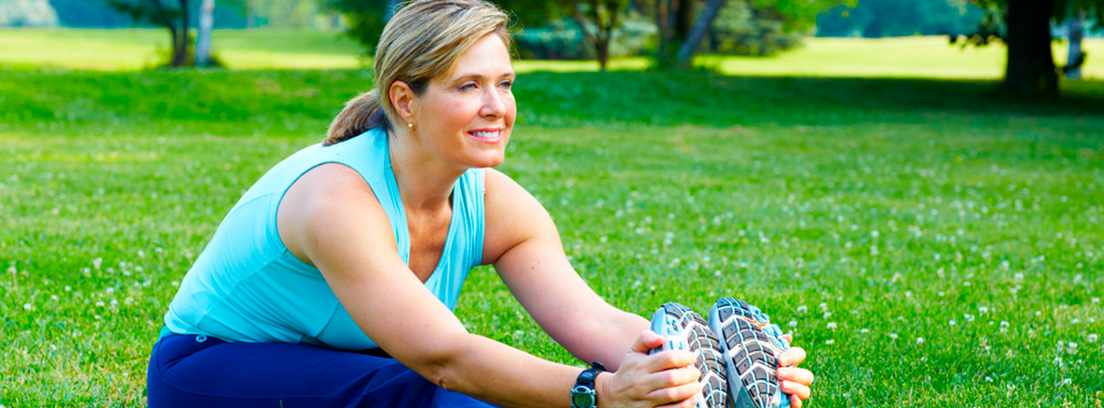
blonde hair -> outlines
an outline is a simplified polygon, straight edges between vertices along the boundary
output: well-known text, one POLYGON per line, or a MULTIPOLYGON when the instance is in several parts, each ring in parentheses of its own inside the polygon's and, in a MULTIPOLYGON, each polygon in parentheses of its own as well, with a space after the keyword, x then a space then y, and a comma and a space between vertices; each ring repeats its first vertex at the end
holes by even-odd
POLYGON ((385 27, 376 50, 373 65, 375 88, 350 100, 329 127, 324 145, 335 144, 361 134, 370 129, 381 126, 389 130, 399 116, 388 95, 391 85, 397 81, 404 81, 418 97, 423 95, 431 79, 448 74, 461 55, 485 35, 496 34, 510 47, 510 37, 507 31, 508 15, 492 4, 482 0, 416 0, 407 4, 398 11, 385 27))

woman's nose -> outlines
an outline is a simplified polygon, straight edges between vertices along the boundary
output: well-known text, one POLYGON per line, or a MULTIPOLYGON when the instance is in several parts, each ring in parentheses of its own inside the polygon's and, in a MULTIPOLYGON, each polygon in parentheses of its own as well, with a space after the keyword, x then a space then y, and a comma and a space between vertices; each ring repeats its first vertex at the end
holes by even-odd
POLYGON ((506 109, 506 96, 502 94, 496 89, 486 92, 481 112, 481 116, 490 117, 500 117, 504 116, 506 109))

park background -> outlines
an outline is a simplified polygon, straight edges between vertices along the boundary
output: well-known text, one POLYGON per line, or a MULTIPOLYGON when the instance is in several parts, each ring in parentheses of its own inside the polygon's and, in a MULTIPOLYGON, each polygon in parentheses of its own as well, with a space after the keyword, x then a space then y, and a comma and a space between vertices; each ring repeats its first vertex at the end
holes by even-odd
MULTIPOLYGON (((1104 398, 1104 306, 1100 305, 1104 249, 1104 42, 1098 32, 1100 1, 1029 1, 1048 4, 1045 44, 1056 87, 1039 93, 1007 84, 1008 7, 1025 7, 1023 1, 863 0, 848 4, 812 0, 684 1, 692 9, 660 15, 669 0, 585 2, 515 2, 519 119, 503 170, 534 194, 555 218, 570 258, 584 279, 614 306, 645 315, 672 299, 704 312, 718 296, 736 296, 763 308, 810 353, 805 366, 818 375, 811 407, 1100 407, 1104 398), (579 27, 592 30, 611 14, 593 13, 593 4, 622 16, 611 34, 608 68, 600 71, 594 47, 579 27), (708 6, 725 3, 688 64, 679 64, 674 52, 708 6), (1071 19, 1085 9, 1081 79, 1065 79, 1071 19)), ((213 12, 212 68, 173 68, 173 42, 183 37, 190 66, 202 1, 190 1, 190 36, 175 37, 155 19, 135 20, 96 1, 5 0, 1 2, 0 61, 0 407, 144 406, 145 370, 151 348, 177 284, 239 195, 281 158, 319 140, 345 100, 370 87, 365 45, 386 16, 386 1, 222 0, 213 12)), ((489 267, 472 271, 457 311, 468 329, 549 359, 582 366, 539 330, 489 267)))

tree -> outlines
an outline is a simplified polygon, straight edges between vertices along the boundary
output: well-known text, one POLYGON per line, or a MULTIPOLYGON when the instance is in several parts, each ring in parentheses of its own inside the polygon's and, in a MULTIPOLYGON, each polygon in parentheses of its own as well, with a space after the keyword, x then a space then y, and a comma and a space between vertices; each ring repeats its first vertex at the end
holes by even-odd
POLYGON ((1092 15, 1098 21, 1104 21, 1104 0, 970 0, 975 4, 1000 15, 1005 27, 1004 41, 1007 47, 1007 58, 1005 76, 1002 82, 1002 89, 1010 93, 1035 98, 1050 98, 1058 96, 1058 76, 1051 45, 1051 21, 1061 22, 1082 12, 1092 15))
MULTIPOLYGON (((657 49, 657 66, 662 69, 689 67, 693 54, 711 26, 719 7, 723 6, 724 1, 710 0, 704 7, 698 18, 694 18, 696 10, 702 6, 702 1, 682 0, 651 0, 641 2, 654 13, 659 31, 659 39, 657 49)), ((816 16, 821 11, 840 4, 854 4, 856 0, 744 0, 761 12, 779 16, 788 30, 799 30, 811 28, 815 23, 816 16)))
POLYGON ((367 54, 371 54, 378 43, 386 22, 389 18, 394 2, 389 0, 320 0, 321 7, 342 13, 345 17, 348 24, 346 34, 363 45, 367 54))
POLYGON ((577 25, 587 42, 594 47, 597 60, 601 71, 607 71, 610 52, 610 44, 614 30, 620 27, 625 12, 629 4, 629 0, 607 0, 573 1, 565 0, 547 1, 517 0, 511 1, 503 0, 498 2, 505 8, 512 10, 525 10, 525 12, 516 14, 520 23, 527 24, 539 25, 558 18, 567 18, 577 25))
POLYGON ((0 27, 53 27, 58 25, 58 16, 53 7, 49 4, 47 0, 11 0, 13 1, 0 2, 0 27))
MULTIPOLYGON (((146 22, 166 28, 171 34, 172 53, 168 66, 179 67, 194 65, 195 61, 191 46, 192 42, 190 34, 190 30, 192 21, 190 17, 193 7, 199 5, 188 0, 105 0, 109 6, 129 16, 136 22, 146 22)), ((229 2, 224 0, 223 4, 229 2)))
POLYGON ((893 36, 930 35, 955 35, 968 33, 975 29, 986 15, 982 10, 964 0, 862 0, 854 7, 838 6, 821 13, 817 18, 817 36, 833 37, 859 35, 869 38, 893 36))

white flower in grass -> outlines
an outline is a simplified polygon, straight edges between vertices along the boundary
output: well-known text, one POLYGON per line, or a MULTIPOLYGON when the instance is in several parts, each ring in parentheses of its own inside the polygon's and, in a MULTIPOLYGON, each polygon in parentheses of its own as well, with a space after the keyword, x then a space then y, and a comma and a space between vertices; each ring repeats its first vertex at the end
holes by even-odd
POLYGON ((825 343, 826 345, 830 345, 834 344, 834 339, 827 339, 825 343))
POLYGON ((833 322, 828 322, 830 323, 827 323, 826 327, 829 329, 835 330, 837 327, 837 323, 833 322))
POLYGON ((978 308, 980 313, 984 314, 989 312, 989 307, 985 306, 979 306, 978 308))
POLYGON ((1093 333, 1087 336, 1087 341, 1091 343, 1093 343, 1097 342, 1099 338, 1097 334, 1093 333))
POLYGON ((894 340, 898 338, 898 334, 894 333, 891 333, 888 335, 891 339, 895 339, 894 340))
POLYGON ((93 258, 92 262, 94 269, 95 269, 99 270, 102 264, 103 260, 103 259, 99 257, 94 259, 93 258))
POLYGON ((860 333, 865 334, 869 333, 870 330, 866 328, 864 328, 860 330, 860 333))
POLYGON ((806 312, 808 308, 807 307, 806 305, 801 305, 797 307, 797 312, 802 313, 806 312))
POLYGON ((994 380, 991 377, 987 376, 985 378, 985 382, 991 382, 994 380))
POLYGON ((50 299, 54 301, 60 300, 58 299, 60 298, 56 295, 51 295, 50 299))
POLYGON ((797 322, 796 320, 792 320, 788 322, 788 326, 791 327, 796 327, 798 323, 797 322))
POLYGON ((1066 378, 1061 381, 1060 385, 1068 385, 1072 383, 1072 381, 1070 378, 1066 378))
POLYGON ((916 343, 917 345, 922 344, 924 343, 924 339, 922 337, 918 337, 916 340, 916 343))
POLYGON ((944 297, 946 296, 945 292, 941 291, 939 291, 937 296, 944 297))
POLYGON ((955 326, 957 324, 956 320, 953 319, 949 321, 949 325, 951 326, 955 326))
POLYGON ((1041 316, 1042 312, 1040 311, 1035 311, 1035 316, 1041 316))
POLYGON ((34 308, 32 304, 30 303, 26 303, 23 305, 23 309, 27 311, 31 311, 34 308))
POLYGON ((1096 297, 1093 297, 1091 300, 1091 302, 1095 304, 1096 303, 1100 303, 1100 298, 1096 297))

